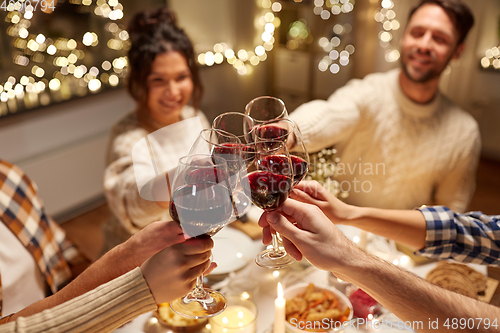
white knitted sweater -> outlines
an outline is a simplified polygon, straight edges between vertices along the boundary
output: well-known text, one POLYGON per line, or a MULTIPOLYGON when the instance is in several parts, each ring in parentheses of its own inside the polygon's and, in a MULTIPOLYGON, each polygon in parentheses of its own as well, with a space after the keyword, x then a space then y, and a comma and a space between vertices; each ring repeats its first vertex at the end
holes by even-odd
POLYGON ((307 148, 311 153, 334 144, 339 153, 340 161, 337 167, 337 179, 341 184, 343 190, 349 190, 347 202, 355 205, 399 209, 409 209, 425 204, 445 205, 459 212, 466 210, 475 188, 475 174, 480 151, 480 138, 477 123, 469 114, 461 110, 440 93, 429 104, 416 104, 404 95, 398 82, 399 69, 369 75, 362 80, 354 79, 331 95, 327 101, 315 100, 302 105, 290 115, 300 128, 307 148))
MULTIPOLYGON (((129 236, 154 221, 161 220, 169 220, 170 216, 167 209, 162 208, 153 201, 145 200, 139 195, 133 165, 132 150, 135 144, 150 133, 144 128, 140 124, 135 113, 131 113, 118 122, 112 129, 107 154, 107 165, 104 176, 104 190, 109 207, 129 236)), ((199 116, 203 128, 210 128, 210 124, 204 114, 200 110, 195 110, 190 106, 185 106, 182 111, 182 119, 199 116)), ((185 137, 179 137, 168 143, 169 151, 176 151, 177 148, 185 150, 185 137)), ((167 160, 161 169, 168 170, 176 167, 179 158, 167 160)), ((116 240, 110 242, 109 248, 117 244, 116 240)), ((118 229, 110 232, 119 232, 118 229)), ((144 152, 148 157, 148 151, 144 152)), ((113 221, 109 222, 114 225, 113 221)))

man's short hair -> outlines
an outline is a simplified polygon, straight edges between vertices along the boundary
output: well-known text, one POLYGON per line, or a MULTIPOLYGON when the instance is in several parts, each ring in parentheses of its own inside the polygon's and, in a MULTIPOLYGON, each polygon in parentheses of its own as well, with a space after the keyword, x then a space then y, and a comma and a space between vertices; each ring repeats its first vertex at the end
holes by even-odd
POLYGON ((463 1, 459 0, 422 0, 421 3, 411 10, 409 16, 409 21, 413 14, 422 6, 426 4, 434 4, 439 6, 445 11, 452 21, 456 29, 459 34, 458 44, 461 44, 465 39, 469 31, 472 27, 474 23, 474 18, 472 13, 470 9, 463 1))

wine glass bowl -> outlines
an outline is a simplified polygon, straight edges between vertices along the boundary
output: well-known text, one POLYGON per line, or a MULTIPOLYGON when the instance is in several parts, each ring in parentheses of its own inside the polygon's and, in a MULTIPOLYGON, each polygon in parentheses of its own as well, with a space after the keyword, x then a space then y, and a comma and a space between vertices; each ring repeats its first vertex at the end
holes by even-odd
POLYGON ((249 143, 253 141, 254 120, 249 116, 243 113, 239 112, 227 112, 222 114, 221 114, 215 118, 212 124, 212 128, 221 130, 234 135, 239 138, 242 143, 249 143))
POLYGON ((292 136, 289 137, 287 144, 292 162, 294 173, 294 186, 298 184, 307 174, 309 169, 310 161, 309 155, 306 148, 301 135, 300 131, 293 121, 289 120, 293 125, 292 136))
MULTIPOLYGON (((171 217, 179 223, 184 233, 190 237, 210 237, 232 221, 234 213, 231 188, 229 184, 229 173, 227 163, 224 158, 210 154, 194 154, 180 158, 173 181, 173 190, 169 207, 171 217)), ((203 287, 202 276, 197 278, 196 287, 185 296, 173 301, 170 305, 173 311, 185 317, 197 319, 211 317, 223 311, 226 305, 224 296, 217 292, 203 287)))
POLYGON ((293 137, 294 129, 294 124, 291 120, 287 119, 275 119, 263 123, 257 126, 254 131, 254 136, 256 141, 268 141, 267 146, 272 147, 277 142, 282 142, 287 143, 288 147, 293 144, 293 137))
POLYGON ((243 163, 241 156, 241 149, 242 143, 236 136, 232 134, 219 129, 206 129, 201 131, 197 139, 191 148, 188 154, 210 154, 213 156, 223 157, 227 162, 227 166, 230 177, 230 183, 233 191, 239 183, 239 173, 241 170, 243 163))
POLYGON ((268 140, 267 145, 272 147, 276 141, 285 142, 288 148, 294 171, 293 186, 297 184, 306 176, 310 160, 299 130, 293 121, 289 119, 276 119, 264 123, 258 126, 255 130, 255 135, 257 140, 268 140))
POLYGON ((288 114, 284 102, 280 99, 275 97, 269 96, 262 96, 252 99, 245 107, 245 114, 251 117, 254 121, 255 125, 257 125, 270 120, 282 118, 288 118, 288 114))
MULTIPOLYGON (((256 141, 255 146, 256 153, 255 160, 255 164, 256 170, 248 173, 242 182, 247 184, 252 202, 257 206, 268 212, 278 209, 288 197, 292 188, 293 180, 293 169, 291 160, 288 151, 284 142, 274 142, 272 147, 269 146, 269 141, 256 141)), ((256 262, 259 266, 280 269, 296 261, 287 254, 283 247, 279 247, 277 235, 272 233, 273 241, 273 245, 272 249, 267 249, 257 255, 256 262)))

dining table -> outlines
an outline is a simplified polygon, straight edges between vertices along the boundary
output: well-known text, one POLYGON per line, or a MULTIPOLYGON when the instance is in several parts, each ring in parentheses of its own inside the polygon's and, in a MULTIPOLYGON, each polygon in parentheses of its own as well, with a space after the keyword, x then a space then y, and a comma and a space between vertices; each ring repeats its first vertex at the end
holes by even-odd
MULTIPOLYGON (((305 259, 284 269, 278 270, 260 267, 255 262, 255 256, 266 247, 262 242, 260 230, 256 223, 260 212, 256 210, 248 216, 254 216, 245 222, 237 221, 214 236, 213 260, 219 264, 218 269, 205 278, 205 283, 225 295, 235 295, 243 291, 240 286, 236 291, 234 285, 244 286, 248 289, 247 294, 257 307, 257 326, 256 333, 272 333, 275 313, 275 300, 277 296, 277 285, 280 281, 284 289, 299 283, 309 282, 319 286, 332 286, 331 273, 314 267, 305 259)), ((367 251, 414 273, 422 278, 437 265, 436 261, 428 260, 415 262, 411 254, 403 251, 393 242, 376 235, 368 234, 366 244, 362 244, 367 251)), ((500 268, 472 264, 468 264, 476 270, 488 276, 493 282, 494 289, 489 296, 491 304, 500 306, 500 290, 498 286, 500 278, 500 268)), ((147 313, 138 317, 131 322, 117 329, 114 333, 151 333, 144 330, 145 324, 154 314, 147 313)), ((337 226, 352 242, 359 243, 366 234, 357 228, 346 226, 337 226)), ((384 330, 374 328, 367 330, 359 330, 345 329, 344 332, 408 332, 409 330, 400 330, 396 329, 384 330)), ((384 316, 391 315, 389 311, 384 308, 384 316)), ((399 320, 393 314, 391 320, 399 320)), ((211 331, 204 329, 204 333, 211 331)))

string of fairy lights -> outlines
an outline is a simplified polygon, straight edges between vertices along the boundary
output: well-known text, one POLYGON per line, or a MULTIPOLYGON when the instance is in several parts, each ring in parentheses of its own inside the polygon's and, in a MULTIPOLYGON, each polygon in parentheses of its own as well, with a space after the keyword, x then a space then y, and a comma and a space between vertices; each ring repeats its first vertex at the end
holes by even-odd
POLYGON ((382 29, 379 33, 378 37, 379 37, 381 47, 384 49, 385 55, 385 60, 388 62, 396 62, 400 58, 400 54, 398 50, 393 45, 391 42, 393 39, 393 31, 400 29, 400 22, 396 18, 396 12, 392 9, 394 8, 394 4, 393 0, 382 0, 380 5, 381 7, 374 15, 374 19, 382 25, 382 29))
MULTIPOLYGON (((333 74, 338 74, 341 68, 348 65, 350 56, 354 53, 355 47, 351 44, 342 43, 343 37, 348 35, 352 30, 352 26, 347 23, 345 24, 335 24, 332 30, 333 36, 330 38, 322 36, 319 40, 319 46, 323 49, 326 54, 318 63, 318 68, 321 72, 325 72, 328 70, 333 74), (343 44, 343 50, 341 47, 343 44)), ((354 10, 354 0, 314 0, 314 6, 313 13, 322 19, 327 20, 334 16, 350 13, 354 10)))
POLYGON ((222 64, 225 60, 235 68, 240 75, 245 75, 253 73, 253 66, 256 66, 267 59, 267 52, 273 51, 275 40, 274 34, 281 24, 281 19, 274 14, 282 11, 282 6, 279 1, 263 0, 256 2, 260 9, 259 15, 255 21, 255 26, 260 36, 260 43, 251 50, 240 49, 236 51, 223 42, 215 44, 212 50, 198 54, 198 60, 199 64, 209 66, 217 64, 222 64))
MULTIPOLYGON (((14 5, 7 7, 8 13, 5 19, 10 24, 7 30, 7 35, 13 38, 13 45, 15 49, 12 55, 14 64, 25 67, 31 67, 31 76, 24 75, 19 78, 11 76, 4 82, 0 84, 0 116, 10 113, 15 113, 23 104, 26 109, 47 105, 54 101, 66 100, 74 96, 83 96, 90 92, 98 92, 101 88, 103 83, 113 87, 118 85, 123 78, 127 63, 127 58, 123 56, 103 61, 100 66, 94 66, 87 68, 82 61, 87 55, 87 50, 98 45, 100 41, 98 34, 91 31, 86 32, 81 36, 73 39, 63 38, 53 39, 45 36, 43 32, 36 32, 31 29, 31 21, 34 15, 40 15, 30 1, 18 0, 14 5), (58 69, 49 74, 50 62, 58 69)), ((122 25, 114 22, 123 18, 123 5, 116 0, 97 0, 93 11, 95 15, 100 16, 110 21, 105 24, 105 29, 111 36, 107 42, 107 47, 112 50, 127 50, 130 46, 128 33, 122 25)), ((92 0, 70 0, 69 3, 77 6, 77 12, 91 12, 92 0)), ((45 6, 38 9, 49 15, 55 8, 48 5, 51 0, 45 0, 45 6)), ((108 36, 101 36, 102 40, 108 36)))
POLYGON ((500 46, 496 46, 485 51, 485 55, 481 60, 481 65, 484 69, 499 70, 500 70, 500 46))
MULTIPOLYGON (((122 82, 126 72, 128 61, 126 56, 118 56, 88 68, 83 64, 83 60, 92 48, 105 41, 107 48, 122 54, 130 48, 129 36, 123 25, 119 23, 124 14, 124 6, 117 0, 97 0, 94 7, 93 0, 69 0, 69 3, 76 6, 77 11, 90 13, 107 20, 104 26, 107 34, 100 36, 93 30, 71 39, 61 37, 53 39, 31 29, 31 20, 36 12, 30 1, 26 0, 9 1, 8 13, 5 19, 10 24, 6 34, 12 38, 15 49, 12 55, 13 63, 20 66, 31 67, 31 75, 24 75, 19 78, 11 76, 4 82, 0 82, 0 117, 9 113, 15 113, 23 103, 25 108, 32 108, 98 91, 105 85, 116 87, 122 82), (48 66, 51 62, 57 69, 49 73, 48 66)), ((250 75, 254 67, 267 60, 269 52, 273 50, 276 41, 275 32, 282 26, 278 14, 284 6, 279 1, 265 0, 256 0, 260 10, 255 20, 256 31, 259 35, 259 43, 251 50, 242 49, 236 50, 224 42, 216 43, 211 50, 199 53, 197 59, 200 65, 211 66, 226 62, 233 66, 239 75, 250 75)), ((352 32, 352 26, 347 23, 334 25, 329 37, 320 37, 318 41, 319 47, 327 54, 318 62, 318 69, 323 72, 329 71, 336 75, 341 68, 349 64, 350 57, 355 51, 355 47, 342 41, 352 32)), ((382 28, 379 34, 380 44, 385 50, 385 61, 396 62, 400 56, 399 52, 391 43, 394 31, 400 28, 394 9, 394 0, 381 0, 380 9, 374 13, 374 19, 381 24, 382 28)), ((354 10, 354 0, 314 0, 313 13, 325 21, 338 15, 350 13, 354 10)), ((303 42, 310 44, 314 39, 305 19, 299 19, 288 26, 286 46, 289 50, 297 50, 303 42)), ((487 50, 481 61, 481 67, 500 70, 500 45, 487 50)), ((46 3, 44 8, 38 8, 48 14, 56 8, 49 5, 51 0, 41 0, 46 3)))

